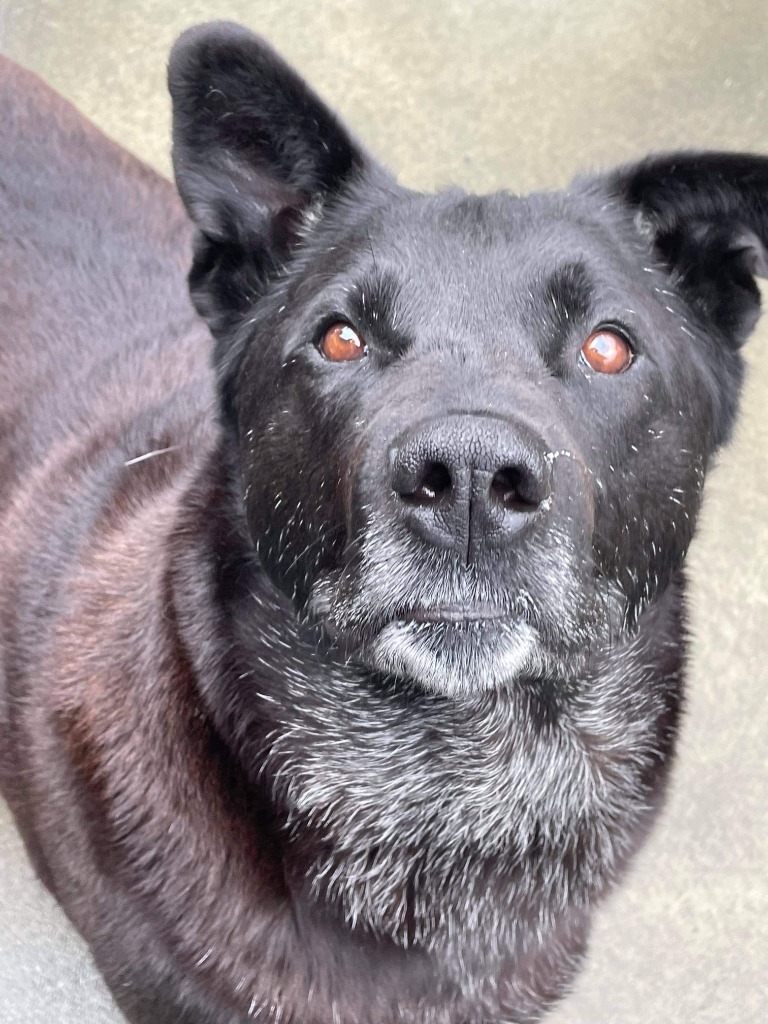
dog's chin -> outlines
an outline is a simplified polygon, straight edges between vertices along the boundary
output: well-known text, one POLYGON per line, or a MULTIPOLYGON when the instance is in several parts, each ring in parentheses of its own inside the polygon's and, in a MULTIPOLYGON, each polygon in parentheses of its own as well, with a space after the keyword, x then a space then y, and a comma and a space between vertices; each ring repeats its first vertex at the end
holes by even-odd
POLYGON ((469 695, 514 684, 520 678, 541 672, 545 659, 542 641, 535 627, 522 620, 486 620, 430 622, 398 619, 389 622, 364 646, 363 658, 372 669, 412 682, 424 690, 450 697, 469 695))

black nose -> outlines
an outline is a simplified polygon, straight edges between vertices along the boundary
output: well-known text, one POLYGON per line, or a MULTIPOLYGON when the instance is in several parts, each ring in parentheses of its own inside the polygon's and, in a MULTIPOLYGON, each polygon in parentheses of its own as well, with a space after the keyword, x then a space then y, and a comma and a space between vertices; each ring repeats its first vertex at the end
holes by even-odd
POLYGON ((399 504, 399 513, 411 529, 431 545, 458 550, 469 564, 486 551, 512 544, 549 504, 550 495, 548 465, 544 457, 545 446, 526 428, 498 418, 479 415, 453 415, 434 420, 402 433, 390 450, 391 484, 399 504))

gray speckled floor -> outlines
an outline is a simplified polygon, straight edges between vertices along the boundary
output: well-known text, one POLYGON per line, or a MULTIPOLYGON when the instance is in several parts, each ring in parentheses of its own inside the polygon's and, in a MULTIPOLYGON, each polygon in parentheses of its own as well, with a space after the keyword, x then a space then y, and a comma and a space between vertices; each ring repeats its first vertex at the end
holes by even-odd
MULTIPOLYGON (((768 150, 768 10, 764 0, 615 0, 611 3, 592 0, 378 0, 252 0, 230 3, 129 0, 0 0, 0 49, 38 71, 118 140, 167 173, 168 110, 163 81, 166 52, 177 31, 194 22, 220 16, 238 19, 266 34, 340 110, 356 132, 412 186, 427 187, 453 182, 481 191, 505 185, 517 190, 562 184, 579 168, 606 166, 652 149, 692 146, 768 150)), ((700 533, 690 557, 695 645, 688 714, 671 798, 664 817, 623 889, 606 905, 594 934, 590 962, 570 1000, 551 1019, 554 1024, 746 1024, 768 1020, 768 476, 768 317, 749 345, 751 367, 737 439, 711 480, 700 533)), ((0 809, 0 1024, 105 1024, 119 1020, 79 941, 31 875, 6 812, 0 809)))

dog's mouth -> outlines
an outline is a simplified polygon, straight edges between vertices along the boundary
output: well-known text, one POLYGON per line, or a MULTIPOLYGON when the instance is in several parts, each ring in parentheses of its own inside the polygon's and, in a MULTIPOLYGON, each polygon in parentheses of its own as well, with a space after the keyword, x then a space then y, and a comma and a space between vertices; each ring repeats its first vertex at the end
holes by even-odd
POLYGON ((510 618, 510 611, 490 605, 483 605, 472 607, 457 605, 446 605, 437 607, 417 606, 394 617, 394 621, 422 623, 435 623, 458 624, 480 622, 492 622, 510 618))
POLYGON ((330 639, 351 658, 374 672, 409 680, 425 690, 450 696, 495 688, 512 682, 524 672, 540 672, 544 654, 540 631, 523 609, 491 601, 455 601, 437 604, 422 602, 376 610, 368 606, 362 618, 354 616, 339 620, 332 609, 317 601, 313 610, 314 616, 330 639))
POLYGON ((412 553, 391 547, 372 547, 357 560, 350 559, 340 568, 317 577, 306 611, 345 660, 375 673, 391 676, 430 692, 454 696, 513 686, 524 678, 579 669, 605 625, 593 585, 578 560, 545 549, 527 553, 526 564, 497 567, 497 572, 457 566, 446 558, 442 563, 419 561, 412 553))

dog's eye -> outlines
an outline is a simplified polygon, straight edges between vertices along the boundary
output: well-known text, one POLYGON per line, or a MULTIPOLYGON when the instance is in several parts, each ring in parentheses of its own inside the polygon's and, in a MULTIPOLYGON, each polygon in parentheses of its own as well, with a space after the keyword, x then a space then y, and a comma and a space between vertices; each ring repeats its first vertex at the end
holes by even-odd
POLYGON ((366 344, 356 331, 347 323, 336 323, 326 330, 320 342, 320 350, 324 357, 330 361, 336 362, 360 359, 366 352, 366 344))
POLYGON ((624 371, 629 367, 633 360, 634 353, 628 341, 623 336, 612 329, 601 327, 591 333, 582 347, 581 356, 592 369, 598 372, 608 374, 616 374, 624 371))

